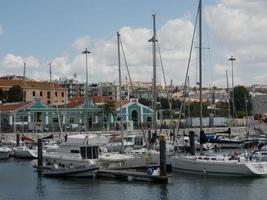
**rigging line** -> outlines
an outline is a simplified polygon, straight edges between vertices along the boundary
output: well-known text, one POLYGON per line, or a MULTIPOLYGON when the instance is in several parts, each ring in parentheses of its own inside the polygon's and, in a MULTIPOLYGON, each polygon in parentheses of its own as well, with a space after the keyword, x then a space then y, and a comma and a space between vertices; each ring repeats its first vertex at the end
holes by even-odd
POLYGON ((166 89, 166 78, 164 69, 162 59, 160 47, 158 40, 157 43, 159 55, 161 66, 162 71, 163 75, 163 76, 165 87, 166 89))
POLYGON ((122 41, 120 41, 121 48, 122 50, 125 63, 127 71, 129 78, 130 83, 132 91, 134 91, 132 81, 129 70, 127 61, 124 49, 122 41))
POLYGON ((187 85, 187 79, 189 71, 189 67, 191 62, 191 58, 193 49, 194 40, 196 31, 196 27, 198 19, 199 12, 199 8, 198 8, 195 20, 194 27, 193 35, 190 48, 189 57, 187 65, 186 74, 183 86, 183 91, 182 100, 179 111, 179 115, 177 132, 178 134, 180 129, 181 115, 182 110, 184 99, 185 101, 185 93, 187 85))
POLYGON ((157 41, 156 40, 159 54, 160 61, 162 72, 163 77, 164 81, 165 91, 168 103, 169 103, 169 108, 171 104, 169 97, 170 90, 167 89, 166 79, 163 63, 161 53, 160 46, 158 40, 157 41))

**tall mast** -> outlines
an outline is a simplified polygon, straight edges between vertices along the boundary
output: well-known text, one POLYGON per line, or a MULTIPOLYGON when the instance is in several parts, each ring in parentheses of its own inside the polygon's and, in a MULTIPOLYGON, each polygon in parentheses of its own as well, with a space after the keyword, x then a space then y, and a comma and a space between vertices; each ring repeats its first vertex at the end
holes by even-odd
POLYGON ((228 72, 226 69, 226 75, 227 87, 228 101, 228 128, 230 125, 229 121, 231 117, 230 110, 230 96, 229 87, 228 76, 228 72))
MULTIPOLYGON (((87 58, 88 54, 92 53, 91 52, 87 50, 87 48, 81 53, 84 54, 85 54, 86 62, 86 80, 85 91, 85 95, 84 106, 87 107, 89 102, 88 87, 88 63, 87 58)), ((84 118, 85 124, 84 122, 85 126, 85 132, 87 132, 87 117, 88 113, 86 111, 85 114, 85 120, 84 118)))
POLYGON ((231 63, 232 77, 232 114, 233 122, 233 126, 235 126, 235 111, 234 96, 234 77, 233 62, 237 59, 232 56, 228 59, 231 63))
POLYGON ((202 108, 202 0, 199 0, 199 88, 200 94, 199 92, 200 104, 200 130, 201 132, 203 128, 202 121, 202 117, 203 113, 202 108))
MULTIPOLYGON (((24 92, 25 82, 25 78, 26 68, 26 64, 24 61, 23 76, 23 81, 22 96, 22 101, 23 103, 26 102, 26 94, 24 97, 24 92)), ((23 117, 22 122, 22 131, 24 134, 24 120, 25 108, 23 114, 23 115, 22 119, 23 117)), ((1 120, 0 122, 1 124, 1 120)))
POLYGON ((123 121, 122 108, 122 103, 121 86, 121 68, 120 51, 120 36, 119 32, 117 32, 117 36, 118 52, 118 64, 119 80, 119 93, 120 109, 120 123, 121 139, 121 150, 122 154, 124 151, 124 140, 123 127, 123 123, 122 119, 123 121))
POLYGON ((153 35, 152 39, 149 40, 149 42, 152 42, 152 46, 153 60, 153 85, 152 89, 153 99, 153 108, 154 112, 153 119, 153 127, 155 131, 156 135, 157 133, 157 111, 156 113, 157 107, 156 103, 157 101, 157 96, 156 79, 156 41, 157 43, 156 34, 155 16, 155 14, 152 15, 153 19, 153 35))
MULTIPOLYGON (((203 130, 202 117, 203 116, 202 103, 202 0, 199 0, 199 89, 200 107, 200 134, 203 130)), ((204 145, 200 144, 200 153, 203 154, 203 146, 204 145)))

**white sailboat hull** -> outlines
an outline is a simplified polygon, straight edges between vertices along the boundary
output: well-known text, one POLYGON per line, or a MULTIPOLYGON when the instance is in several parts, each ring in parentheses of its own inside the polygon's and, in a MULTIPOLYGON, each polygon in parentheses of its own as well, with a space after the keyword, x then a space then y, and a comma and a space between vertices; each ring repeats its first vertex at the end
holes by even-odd
POLYGON ((10 156, 10 152, 0 152, 0 159, 8 159, 10 156))
POLYGON ((267 163, 252 163, 247 163, 241 162, 237 160, 230 161, 225 159, 226 160, 219 160, 221 161, 215 160, 200 160, 193 156, 175 156, 171 158, 172 167, 174 171, 181 171, 189 173, 195 173, 208 175, 231 176, 263 176, 267 175, 266 165, 267 163))

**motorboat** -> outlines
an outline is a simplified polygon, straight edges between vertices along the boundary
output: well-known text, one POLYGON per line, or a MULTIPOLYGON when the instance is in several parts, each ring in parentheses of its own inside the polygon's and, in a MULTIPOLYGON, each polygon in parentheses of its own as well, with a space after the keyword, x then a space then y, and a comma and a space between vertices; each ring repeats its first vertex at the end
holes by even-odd
POLYGON ((37 147, 30 147, 24 146, 20 146, 18 147, 13 148, 14 156, 14 157, 19 158, 34 159, 38 158, 37 147))
POLYGON ((45 152, 43 156, 44 158, 45 165, 52 165, 56 164, 59 166, 63 165, 64 166, 69 166, 78 167, 86 165, 94 165, 96 160, 98 159, 100 148, 100 146, 102 146, 108 142, 108 139, 104 136, 97 134, 75 134, 77 135, 72 135, 67 137, 67 140, 63 142, 56 148, 51 152, 45 152))
MULTIPOLYGON (((127 148, 139 149, 144 147, 145 141, 143 135, 137 134, 132 134, 124 136, 124 146, 125 150, 127 148)), ((110 138, 109 142, 106 145, 108 151, 111 152, 117 152, 121 151, 121 139, 120 137, 116 137, 114 138, 110 138)))
POLYGON ((9 158, 12 151, 11 149, 7 147, 0 144, 0 159, 8 159, 9 158))

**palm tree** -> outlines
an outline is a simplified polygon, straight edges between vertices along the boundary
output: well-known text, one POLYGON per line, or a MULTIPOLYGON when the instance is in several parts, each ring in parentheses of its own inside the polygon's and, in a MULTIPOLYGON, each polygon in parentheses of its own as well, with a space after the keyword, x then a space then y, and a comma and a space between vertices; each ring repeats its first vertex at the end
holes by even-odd
POLYGON ((107 120, 108 124, 109 127, 110 123, 109 119, 110 115, 114 115, 116 113, 115 102, 113 101, 110 101, 106 102, 103 106, 103 113, 107 120))

